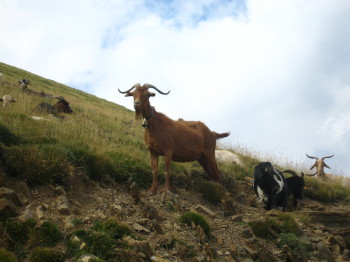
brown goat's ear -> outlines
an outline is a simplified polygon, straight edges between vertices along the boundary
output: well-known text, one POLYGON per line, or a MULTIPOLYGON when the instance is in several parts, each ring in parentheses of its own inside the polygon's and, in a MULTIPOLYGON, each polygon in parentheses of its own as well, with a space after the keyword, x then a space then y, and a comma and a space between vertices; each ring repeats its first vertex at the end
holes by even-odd
POLYGON ((156 94, 151 92, 147 95, 150 97, 154 97, 156 94))
POLYGON ((133 96, 133 94, 129 92, 125 94, 125 97, 133 96))

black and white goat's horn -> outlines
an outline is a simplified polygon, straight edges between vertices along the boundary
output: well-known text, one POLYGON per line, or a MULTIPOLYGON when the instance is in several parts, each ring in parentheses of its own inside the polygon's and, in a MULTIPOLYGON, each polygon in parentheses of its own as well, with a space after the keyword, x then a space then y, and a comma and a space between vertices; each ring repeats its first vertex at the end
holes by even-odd
POLYGON ((288 173, 292 175, 293 176, 298 176, 296 172, 292 170, 284 170, 280 172, 283 173, 288 173))

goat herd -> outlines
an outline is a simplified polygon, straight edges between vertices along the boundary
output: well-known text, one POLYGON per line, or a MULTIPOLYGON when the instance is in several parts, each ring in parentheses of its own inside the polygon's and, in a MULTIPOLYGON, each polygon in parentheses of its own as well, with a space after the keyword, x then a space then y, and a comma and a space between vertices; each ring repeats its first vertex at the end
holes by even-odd
MULTIPOLYGON (((221 176, 217 166, 215 155, 216 140, 222 138, 229 136, 230 132, 220 133, 213 132, 203 123, 199 121, 185 121, 181 119, 176 121, 157 111, 150 104, 149 98, 157 95, 149 90, 155 89, 159 94, 168 95, 170 91, 164 92, 152 85, 145 83, 142 87, 139 83, 134 85, 129 89, 125 91, 118 91, 128 97, 133 97, 135 113, 136 119, 142 119, 142 125, 144 128, 144 138, 150 154, 151 165, 153 176, 152 184, 150 190, 154 194, 158 188, 158 160, 159 156, 164 156, 164 168, 165 180, 164 191, 170 190, 170 165, 171 161, 180 162, 186 162, 197 161, 214 182, 220 182, 221 176)), ((293 170, 286 170, 280 171, 269 162, 261 162, 254 169, 254 178, 253 187, 258 200, 267 211, 273 208, 279 208, 286 209, 288 197, 293 194, 293 206, 296 208, 302 198, 304 186, 305 186, 304 173, 299 176, 293 170), (284 178, 283 173, 290 173, 292 176, 288 178, 284 178)), ((52 114, 57 117, 61 117, 58 113, 72 113, 73 111, 70 107, 68 102, 61 96, 57 97, 41 92, 36 92, 27 87, 31 84, 29 80, 23 79, 18 82, 21 87, 23 93, 47 98, 50 97, 58 99, 57 103, 53 105, 43 102, 37 105, 33 110, 52 114)), ((308 176, 316 175, 323 179, 325 178, 324 167, 330 168, 324 161, 325 158, 333 157, 333 155, 320 158, 307 155, 308 158, 316 159, 315 163, 310 169, 316 168, 316 173, 308 176)), ((8 104, 17 101, 9 95, 5 95, 0 100, 5 108, 8 104)))
MULTIPOLYGON (((155 89, 159 94, 168 95, 170 91, 164 92, 152 85, 148 84, 141 86, 138 82, 129 89, 125 91, 117 90, 127 97, 133 97, 135 113, 136 119, 142 119, 142 125, 144 128, 144 138, 149 150, 153 176, 153 180, 150 192, 156 192, 158 187, 158 160, 159 156, 164 156, 165 168, 165 183, 164 190, 170 190, 170 161, 183 162, 197 161, 215 182, 220 182, 220 173, 217 166, 215 156, 216 140, 222 138, 229 136, 230 132, 222 133, 217 133, 210 130, 204 123, 197 121, 172 120, 165 115, 157 111, 150 105, 149 98, 157 95, 149 90, 155 89)), ((303 172, 300 177, 293 170, 285 170, 281 171, 268 162, 262 162, 255 167, 253 187, 258 199, 267 211, 275 207, 279 208, 286 209, 288 197, 292 194, 294 198, 293 204, 296 209, 302 197, 305 184, 303 172), (288 173, 293 176, 285 179, 282 173, 288 173)), ((334 156, 323 157, 320 159, 307 155, 307 157, 317 160, 311 168, 316 168, 316 173, 310 176, 317 175, 323 179, 325 178, 324 167, 330 168, 324 162, 324 158, 329 158, 334 156)))
MULTIPOLYGON (((65 100, 61 95, 57 97, 43 92, 39 92, 32 90, 28 88, 28 85, 32 85, 31 84, 30 80, 25 79, 21 79, 23 80, 18 81, 18 87, 19 85, 23 93, 28 95, 32 95, 39 96, 45 98, 54 98, 59 100, 53 105, 50 104, 46 102, 42 102, 37 105, 33 110, 33 112, 35 112, 51 114, 56 117, 60 118, 64 118, 63 117, 60 113, 69 113, 67 114, 73 113, 73 110, 69 107, 69 102, 65 100)), ((13 103, 17 101, 14 99, 9 95, 4 95, 1 99, 0 97, 0 102, 3 102, 3 108, 7 107, 10 103, 13 103)))

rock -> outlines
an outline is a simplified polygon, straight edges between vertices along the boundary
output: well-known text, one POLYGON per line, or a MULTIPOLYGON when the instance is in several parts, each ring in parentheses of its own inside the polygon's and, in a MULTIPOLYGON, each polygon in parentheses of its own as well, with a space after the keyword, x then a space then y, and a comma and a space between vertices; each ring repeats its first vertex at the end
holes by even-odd
POLYGON ((212 211, 208 208, 202 205, 197 205, 195 208, 196 210, 199 209, 208 214, 209 216, 214 217, 215 217, 215 212, 212 211))
POLYGON ((93 262, 99 259, 99 258, 91 254, 83 254, 85 255, 81 255, 78 260, 78 262, 93 262))
POLYGON ((149 260, 153 255, 154 253, 149 243, 150 242, 144 241, 135 241, 134 246, 136 252, 138 252, 143 253, 149 260))
POLYGON ((224 212, 224 216, 231 216, 236 214, 236 209, 232 198, 229 198, 225 199, 221 199, 221 202, 223 206, 224 212))
POLYGON ((20 215, 19 220, 19 221, 24 222, 30 219, 36 219, 34 207, 31 204, 27 206, 22 214, 20 215))
POLYGON ((197 226, 196 229, 196 233, 200 243, 203 244, 208 243, 208 238, 203 229, 201 226, 197 226))
POLYGON ((346 244, 344 240, 340 235, 336 235, 336 236, 331 235, 328 239, 327 241, 331 244, 333 245, 337 245, 339 248, 342 253, 346 247, 346 244))
POLYGON ((258 260, 261 262, 275 262, 276 260, 274 256, 273 256, 269 250, 263 249, 259 249, 259 251, 257 253, 258 260))
POLYGON ((65 215, 70 215, 72 212, 72 207, 70 202, 66 196, 64 195, 60 195, 57 200, 58 204, 58 210, 60 214, 65 215))
POLYGON ((146 228, 137 223, 133 223, 132 226, 136 231, 147 232, 145 233, 150 233, 150 231, 146 228))
POLYGON ((320 256, 328 262, 333 262, 335 261, 330 251, 327 246, 326 246, 324 242, 320 242, 316 244, 316 246, 320 253, 320 256))
POLYGON ((4 187, 0 187, 0 198, 5 198, 12 201, 16 206, 22 206, 23 204, 21 200, 19 198, 17 194, 14 190, 4 187))
POLYGON ((245 239, 249 239, 254 237, 254 236, 250 228, 247 227, 242 230, 241 234, 245 239))
POLYGON ((55 188, 55 192, 59 195, 67 195, 65 190, 62 186, 58 186, 55 188))
POLYGON ((161 221, 162 219, 159 215, 158 209, 150 205, 145 205, 142 209, 143 216, 144 216, 150 219, 154 219, 158 221, 161 221))
POLYGON ((150 257, 150 260, 153 262, 171 262, 169 260, 162 258, 158 256, 153 255, 153 256, 150 257))
POLYGON ((150 228, 159 234, 164 234, 164 232, 162 228, 157 220, 154 219, 150 221, 149 220, 149 224, 150 228))
POLYGON ((16 207, 11 200, 9 200, 5 198, 1 198, 0 201, 0 221, 4 221, 8 219, 9 218, 16 217, 20 214, 19 213, 16 207))
POLYGON ((349 261, 350 259, 350 250, 346 249, 344 249, 342 258, 347 261, 349 261))
POLYGON ((43 213, 43 208, 40 204, 36 209, 36 215, 39 220, 43 218, 44 214, 43 213))
POLYGON ((235 216, 231 216, 233 217, 231 218, 233 222, 243 222, 243 216, 239 215, 233 215, 235 216))

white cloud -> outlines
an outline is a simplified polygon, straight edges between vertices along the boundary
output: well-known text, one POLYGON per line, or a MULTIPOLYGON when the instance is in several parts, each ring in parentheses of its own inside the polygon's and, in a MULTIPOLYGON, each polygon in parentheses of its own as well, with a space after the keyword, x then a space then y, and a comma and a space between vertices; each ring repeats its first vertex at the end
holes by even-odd
POLYGON ((22 1, 4 0, 0 5, 6 15, 0 17, 0 24, 7 25, 0 28, 0 60, 55 80, 69 84, 131 108, 132 101, 117 93, 117 89, 127 89, 137 82, 150 83, 165 91, 172 90, 168 96, 157 95, 151 102, 159 110, 174 118, 201 120, 214 130, 220 132, 231 130, 232 135, 228 141, 236 141, 249 147, 270 152, 282 153, 293 160, 304 161, 306 151, 310 154, 337 154, 332 160, 336 170, 342 170, 349 175, 350 164, 344 164, 343 159, 350 157, 350 150, 343 145, 349 141, 349 127, 350 37, 350 2, 346 0, 296 0, 203 1, 73 1, 49 1, 35 1, 35 5, 22 1))

